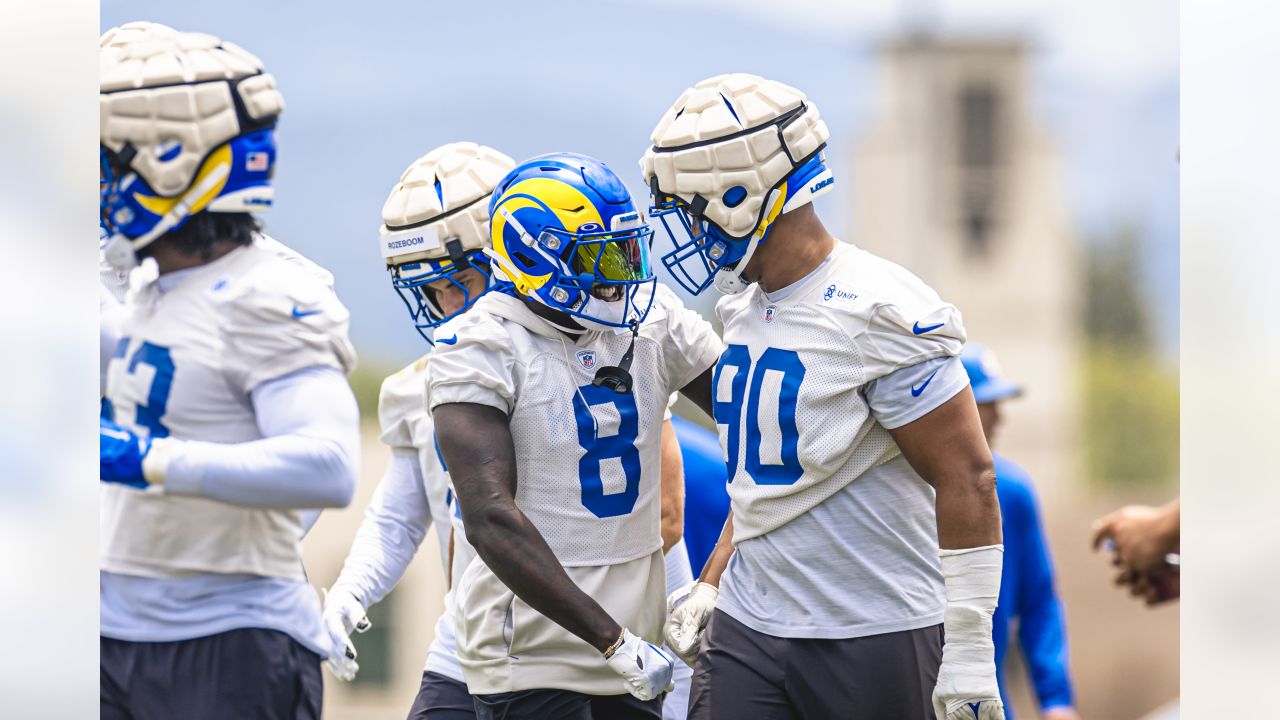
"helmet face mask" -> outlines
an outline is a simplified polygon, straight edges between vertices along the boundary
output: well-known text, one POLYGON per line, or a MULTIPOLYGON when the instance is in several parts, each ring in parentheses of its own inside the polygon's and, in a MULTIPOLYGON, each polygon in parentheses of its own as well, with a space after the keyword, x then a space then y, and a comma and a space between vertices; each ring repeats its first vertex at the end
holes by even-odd
POLYGON ((672 199, 661 203, 655 202, 650 208, 650 215, 660 220, 672 245, 672 250, 662 255, 661 261, 671 277, 689 293, 696 296, 713 284, 719 271, 735 269, 751 248, 751 241, 731 238, 710 221, 694 214, 685 201, 672 199), (673 225, 673 220, 678 221, 678 225, 673 225))
POLYGON ((494 263, 502 279, 511 282, 517 293, 594 328, 624 328, 643 320, 652 304, 655 279, 648 258, 653 231, 632 202, 623 182, 602 163, 586 156, 565 153, 536 157, 518 166, 501 184, 491 207, 494 263))
POLYGON ((481 249, 465 252, 461 265, 448 258, 432 260, 425 259, 388 266, 393 287, 407 308, 416 330, 426 341, 431 342, 434 329, 469 309, 483 294, 494 286, 488 260, 481 249), (463 297, 460 307, 451 311, 445 309, 440 301, 441 286, 456 290, 463 297), (482 287, 474 291, 465 274, 469 271, 477 273, 482 281, 482 287))

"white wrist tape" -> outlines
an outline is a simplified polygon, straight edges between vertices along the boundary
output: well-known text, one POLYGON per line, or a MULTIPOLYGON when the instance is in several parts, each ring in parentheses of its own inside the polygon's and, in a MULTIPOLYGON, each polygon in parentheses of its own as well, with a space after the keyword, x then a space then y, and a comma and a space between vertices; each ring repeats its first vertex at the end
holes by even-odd
POLYGON ((964 662, 993 662, 992 617, 997 604, 1000 587, 1003 553, 1003 544, 955 550, 940 549, 940 561, 945 583, 947 603, 944 618, 945 645, 943 658, 964 662), (949 658, 957 649, 961 654, 949 658))
POLYGON ((163 486, 168 468, 173 458, 182 452, 185 442, 172 438, 158 438, 151 441, 150 449, 142 462, 142 468, 144 479, 153 486, 163 486))

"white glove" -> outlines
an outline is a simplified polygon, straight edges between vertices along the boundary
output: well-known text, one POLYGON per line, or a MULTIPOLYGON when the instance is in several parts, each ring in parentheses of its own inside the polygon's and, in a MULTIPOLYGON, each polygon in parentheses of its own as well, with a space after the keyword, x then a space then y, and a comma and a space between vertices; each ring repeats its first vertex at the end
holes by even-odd
POLYGON ((668 608, 669 617, 664 629, 666 644, 684 662, 691 667, 695 664, 699 652, 702 633, 713 613, 718 596, 718 588, 707 583, 695 582, 672 593, 668 599, 668 608))
POLYGON ((339 589, 332 592, 324 591, 325 599, 322 619, 329 636, 331 648, 326 663, 333 675, 339 679, 348 682, 354 679, 359 669, 359 665, 356 661, 357 654, 350 637, 352 631, 365 632, 371 627, 364 606, 351 592, 339 589))
POLYGON ((992 634, 992 617, 999 595, 1003 549, 1002 544, 975 548, 940 551, 941 566, 945 581, 947 602, 944 619, 945 644, 937 682, 932 698, 937 720, 1004 720, 1005 715, 996 680, 992 634))
POLYGON ((624 628, 620 645, 606 659, 607 665, 624 678, 628 690, 633 696, 642 701, 652 700, 662 693, 671 691, 674 687, 673 680, 674 660, 659 648, 637 636, 624 628))

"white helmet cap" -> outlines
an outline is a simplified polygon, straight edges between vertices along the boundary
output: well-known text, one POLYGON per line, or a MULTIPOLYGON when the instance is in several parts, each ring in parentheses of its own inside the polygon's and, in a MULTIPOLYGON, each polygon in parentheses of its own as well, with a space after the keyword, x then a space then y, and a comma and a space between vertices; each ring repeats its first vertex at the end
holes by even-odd
POLYGON ((458 240, 455 252, 465 252, 489 247, 489 200, 496 186, 515 165, 512 158, 492 148, 471 142, 456 142, 440 146, 414 161, 404 172, 384 203, 379 234, 383 255, 389 265, 418 260, 431 260, 450 256, 449 241, 458 240))
MULTIPOLYGON (((686 90, 660 120, 651 137, 653 145, 640 161, 644 179, 651 189, 682 200, 699 216, 713 223, 730 238, 747 238, 772 221, 781 208, 765 207, 771 191, 825 145, 830 133, 815 107, 798 89, 743 72, 709 78, 686 90)), ((789 204, 788 210, 805 203, 789 204)))
POLYGON ((189 188, 208 153, 251 128, 252 123, 266 126, 283 111, 283 100, 271 75, 263 73, 261 60, 239 47, 211 35, 178 31, 157 23, 133 22, 107 31, 100 39, 100 143, 115 153, 122 153, 128 145, 134 151, 129 164, 157 194, 170 198, 189 188))

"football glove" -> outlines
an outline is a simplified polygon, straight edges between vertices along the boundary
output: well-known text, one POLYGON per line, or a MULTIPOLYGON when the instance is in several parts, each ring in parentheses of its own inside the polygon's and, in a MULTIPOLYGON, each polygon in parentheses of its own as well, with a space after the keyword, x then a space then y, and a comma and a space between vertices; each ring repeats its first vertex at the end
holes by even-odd
POLYGON ((707 583, 695 582, 672 593, 668 599, 668 610, 669 616, 664 631, 666 645, 684 662, 691 667, 695 664, 699 651, 702 634, 714 610, 718 595, 718 588, 707 583))
POLYGON ((323 614, 323 622, 330 639, 331 648, 326 663, 333 675, 343 681, 353 681, 360 667, 356 661, 357 654, 350 636, 353 631, 366 632, 371 626, 364 607, 355 595, 346 590, 336 590, 331 593, 326 590, 323 614))
POLYGON ((674 669, 674 660, 658 647, 640 638, 624 628, 620 643, 606 659, 607 665, 623 677, 628 690, 633 696, 642 701, 648 701, 674 689, 673 677, 674 669))
POLYGON ((944 618, 945 641, 942 660, 932 700, 938 720, 1004 720, 1005 715, 996 680, 992 634, 992 618, 999 594, 1003 549, 1002 544, 975 548, 939 551, 947 602, 944 618))
POLYGON ((140 489, 146 489, 149 484, 143 473, 143 461, 151 449, 151 438, 142 438, 131 430, 122 427, 109 420, 100 418, 100 480, 104 482, 114 482, 140 489))

